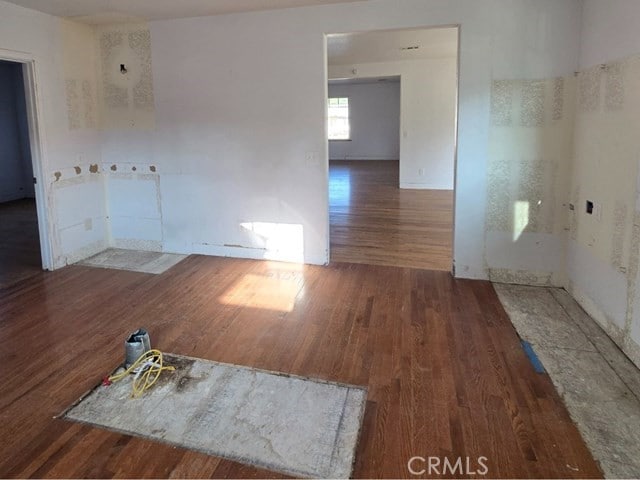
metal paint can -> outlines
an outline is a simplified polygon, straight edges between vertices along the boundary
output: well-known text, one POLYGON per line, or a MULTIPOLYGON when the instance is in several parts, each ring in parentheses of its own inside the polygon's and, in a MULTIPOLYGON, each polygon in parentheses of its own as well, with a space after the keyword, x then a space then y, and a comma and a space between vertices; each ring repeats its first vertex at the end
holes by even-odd
POLYGON ((125 341, 125 367, 128 368, 144 353, 151 349, 150 338, 148 333, 144 328, 140 328, 129 335, 125 341))

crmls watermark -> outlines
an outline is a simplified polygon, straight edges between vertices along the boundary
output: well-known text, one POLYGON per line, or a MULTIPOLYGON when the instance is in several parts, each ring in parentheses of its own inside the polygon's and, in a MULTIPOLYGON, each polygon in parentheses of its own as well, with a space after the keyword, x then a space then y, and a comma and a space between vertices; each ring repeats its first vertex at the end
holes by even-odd
POLYGON ((409 472, 413 475, 419 476, 424 475, 431 476, 452 475, 457 476, 468 475, 466 476, 475 475, 484 476, 489 472, 487 464, 488 458, 483 456, 475 458, 467 457, 458 457, 452 460, 446 457, 440 457, 430 456, 428 457, 414 456, 407 463, 409 472))

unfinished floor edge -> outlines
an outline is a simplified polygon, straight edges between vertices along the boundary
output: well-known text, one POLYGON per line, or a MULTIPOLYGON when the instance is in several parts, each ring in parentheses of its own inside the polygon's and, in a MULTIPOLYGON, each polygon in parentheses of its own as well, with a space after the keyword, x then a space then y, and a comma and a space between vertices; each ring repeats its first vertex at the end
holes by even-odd
POLYGON ((528 286, 494 283, 494 287, 503 306, 520 337, 531 343, 584 440, 607 478, 640 478, 640 459, 637 455, 637 447, 640 443, 640 371, 605 332, 580 306, 565 290, 559 288, 528 286))

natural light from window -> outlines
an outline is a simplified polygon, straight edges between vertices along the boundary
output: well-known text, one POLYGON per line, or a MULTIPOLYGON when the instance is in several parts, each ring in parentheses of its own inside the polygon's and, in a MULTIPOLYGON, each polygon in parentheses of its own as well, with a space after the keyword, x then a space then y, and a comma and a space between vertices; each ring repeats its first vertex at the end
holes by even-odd
POLYGON ((516 201, 514 205, 514 224, 513 241, 516 242, 520 237, 525 230, 529 223, 529 209, 530 205, 528 201, 516 201))
POLYGON ((328 99, 328 136, 329 140, 350 140, 349 110, 349 99, 346 97, 334 97, 328 99))

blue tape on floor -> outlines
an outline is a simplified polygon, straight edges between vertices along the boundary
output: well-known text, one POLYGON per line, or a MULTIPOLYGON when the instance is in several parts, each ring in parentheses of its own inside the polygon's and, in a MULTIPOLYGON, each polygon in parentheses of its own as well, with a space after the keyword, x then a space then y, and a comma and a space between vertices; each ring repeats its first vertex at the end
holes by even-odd
POLYGON ((531 344, 527 341, 521 340, 521 343, 525 353, 533 366, 536 373, 544 373, 545 370, 541 362, 537 356, 531 344))

